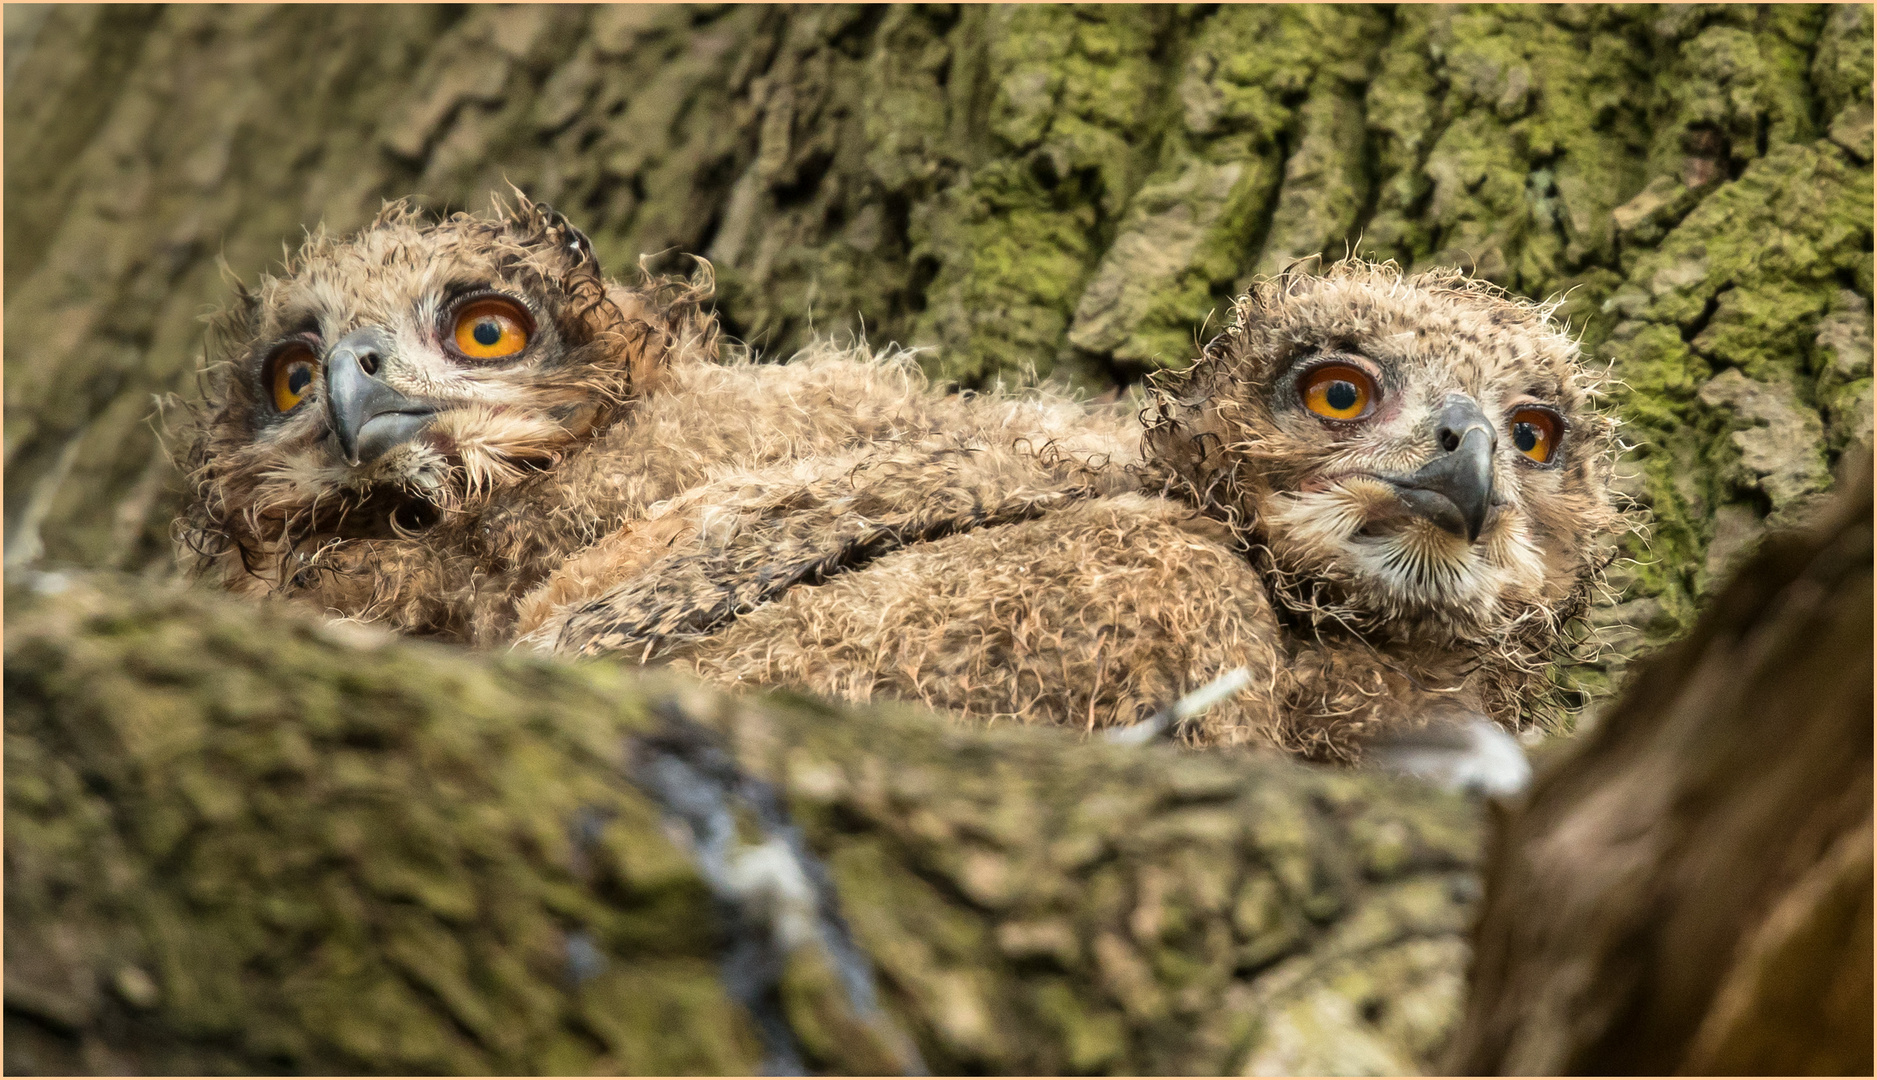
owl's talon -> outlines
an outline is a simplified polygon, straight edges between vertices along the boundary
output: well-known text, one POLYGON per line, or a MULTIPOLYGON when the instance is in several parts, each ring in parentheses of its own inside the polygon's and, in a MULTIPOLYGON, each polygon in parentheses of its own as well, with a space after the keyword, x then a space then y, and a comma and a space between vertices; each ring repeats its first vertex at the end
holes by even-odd
POLYGON ((1380 737, 1364 745, 1363 763, 1400 774, 1424 779, 1448 790, 1482 795, 1509 796, 1522 792, 1531 782, 1532 769, 1517 739, 1476 712, 1460 720, 1443 720, 1412 731, 1380 737))

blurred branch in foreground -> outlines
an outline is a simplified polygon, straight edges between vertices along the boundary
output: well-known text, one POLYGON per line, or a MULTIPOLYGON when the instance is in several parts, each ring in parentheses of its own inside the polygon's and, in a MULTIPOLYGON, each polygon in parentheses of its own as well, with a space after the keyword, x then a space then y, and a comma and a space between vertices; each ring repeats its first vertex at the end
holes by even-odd
POLYGON ((1872 1069, 1872 517, 1869 457, 1840 486, 1838 502, 1812 531, 1776 534, 1715 600, 1692 634, 1637 672, 1624 699, 1561 767, 1541 777, 1526 806, 1496 838, 1476 951, 1473 995, 1450 1062, 1456 1073, 1571 1075, 1625 1073, 1868 1075, 1872 1069))
POLYGON ((906 708, 836 708, 781 696, 741 701, 621 667, 550 663, 443 648, 124 578, 36 575, 19 579, 7 597, 7 1069, 17 1072, 752 1072, 762 1067, 852 1072, 1403 1072, 1427 1069, 1458 1013, 1479 835, 1476 805, 1408 781, 1310 769, 1277 759, 1086 743, 1059 731, 958 729, 906 708))

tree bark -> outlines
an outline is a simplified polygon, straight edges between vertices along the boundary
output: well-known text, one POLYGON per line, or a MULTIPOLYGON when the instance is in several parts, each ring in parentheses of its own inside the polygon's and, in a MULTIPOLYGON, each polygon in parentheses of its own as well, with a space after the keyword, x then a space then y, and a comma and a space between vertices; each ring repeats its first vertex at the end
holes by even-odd
POLYGON ((1473 967, 1471 999, 1449 1063, 1457 1074, 1869 1075, 1872 1068, 1872 498, 1868 458, 1821 529, 1773 537, 1720 595, 1689 637, 1642 669, 1607 721, 1536 785, 1525 808, 1494 838, 1473 967))
POLYGON ((1559 294, 1590 355, 1613 365, 1615 399, 1635 447, 1624 484, 1654 518, 1613 572, 1621 601, 1596 616, 1614 662, 1685 630, 1709 584, 1773 522, 1801 517, 1845 446, 1869 438, 1871 390, 1871 14, 1865 6, 1205 7, 184 7, 9 7, 6 173, 6 542, 8 558, 167 573, 175 481, 150 422, 152 395, 190 391, 205 309, 225 298, 216 262, 251 280, 310 224, 356 228, 386 199, 415 195, 438 209, 475 205, 509 180, 571 215, 616 275, 669 251, 705 254, 717 266, 725 324, 764 352, 783 357, 814 333, 856 332, 928 347, 932 372, 968 384, 1054 375, 1098 389, 1189 358, 1248 277, 1300 256, 1357 250, 1415 267, 1456 263, 1532 297, 1559 294))
POLYGON ((1421 785, 1247 755, 1113 747, 1048 730, 968 730, 904 708, 841 709, 787 696, 735 700, 656 674, 447 649, 126 578, 30 575, 9 591, 6 643, 6 1064, 9 1072, 753 1072, 763 1065, 843 1072, 1402 1073, 1429 1069, 1458 1013, 1480 824, 1474 804, 1421 785))

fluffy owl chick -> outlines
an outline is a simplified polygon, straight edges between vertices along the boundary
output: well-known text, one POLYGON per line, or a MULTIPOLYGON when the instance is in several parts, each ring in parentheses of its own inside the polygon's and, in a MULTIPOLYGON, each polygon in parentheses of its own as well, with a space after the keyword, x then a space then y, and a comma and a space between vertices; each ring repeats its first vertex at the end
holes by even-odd
POLYGON ((1148 435, 1148 455, 1165 491, 1228 523, 1267 584, 1286 644, 1290 742, 1330 750, 1418 722, 1430 714, 1481 714, 1513 730, 1545 715, 1552 662, 1567 622, 1584 611, 1610 551, 1609 537, 1620 518, 1607 490, 1615 442, 1612 422, 1594 409, 1595 380, 1582 366, 1576 342, 1551 318, 1556 307, 1526 301, 1451 270, 1404 277, 1396 267, 1349 259, 1320 274, 1288 273, 1256 285, 1235 307, 1235 320, 1190 370, 1163 387, 1148 435))
POLYGON ((718 363, 707 279, 622 285, 606 282, 587 239, 551 209, 520 198, 515 209, 430 222, 400 203, 353 236, 312 235, 280 275, 243 290, 213 327, 206 391, 187 459, 193 494, 180 530, 184 551, 232 590, 304 600, 333 615, 375 622, 401 632, 483 644, 505 642, 515 633, 520 599, 557 571, 563 588, 613 580, 621 572, 595 544, 645 516, 649 508, 726 473, 885 442, 937 437, 1076 443, 1097 456, 1138 452, 1138 425, 1114 412, 1094 426, 1068 401, 944 395, 931 391, 907 358, 823 346, 785 365, 718 363))
POLYGON ((1605 488, 1612 432, 1596 412, 1574 345, 1544 309, 1453 273, 1404 278, 1394 268, 1349 261, 1320 276, 1293 274, 1260 284, 1236 307, 1236 321, 1191 368, 1159 389, 1145 467, 1043 477, 988 454, 874 453, 861 460, 808 461, 698 489, 659 508, 661 546, 605 590, 564 594, 527 640, 552 651, 658 657, 731 686, 794 686, 853 700, 903 696, 976 717, 1104 728, 1135 723, 1234 667, 1248 669, 1249 687, 1180 730, 1192 744, 1269 744, 1323 759, 1354 759, 1368 743, 1437 722, 1463 725, 1481 715, 1515 730, 1542 712, 1551 656, 1563 624, 1583 606, 1600 567, 1600 539, 1615 520, 1605 488), (1114 489, 1117 470, 1146 486, 1129 494, 1114 489))

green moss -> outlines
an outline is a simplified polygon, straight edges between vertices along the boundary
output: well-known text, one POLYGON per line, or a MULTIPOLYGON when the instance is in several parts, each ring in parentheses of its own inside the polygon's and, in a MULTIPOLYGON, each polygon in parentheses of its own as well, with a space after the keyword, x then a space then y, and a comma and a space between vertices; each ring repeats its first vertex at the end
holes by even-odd
POLYGON ((1164 10, 1120 7, 1080 8, 1040 6, 993 10, 982 30, 989 97, 983 146, 965 179, 914 219, 911 234, 913 259, 933 261, 939 267, 911 333, 914 340, 942 346, 928 368, 939 378, 974 386, 998 378, 1029 381, 1053 370, 1077 300, 1120 211, 1141 181, 1164 76, 1156 52, 1167 21, 1164 10))
POLYGON ((1085 203, 1060 206, 1022 164, 1013 162, 990 165, 941 213, 947 220, 933 223, 930 245, 950 255, 932 286, 930 308, 914 329, 914 340, 937 340, 947 345, 928 366, 934 377, 971 386, 997 376, 1023 381, 1047 375, 1055 346, 1067 329, 1069 311, 1095 253, 1091 234, 1098 220, 1094 208, 1085 203))
MULTIPOLYGON (((176 594, 95 620, 93 644, 46 656, 24 670, 9 652, 9 695, 59 703, 35 723, 9 709, 9 766, 30 767, 38 754, 85 757, 112 771, 105 786, 26 784, 9 804, 8 852, 72 850, 69 865, 90 879, 88 909, 101 950, 76 976, 82 983, 130 962, 151 975, 140 1008, 179 1037, 210 1040, 258 1065, 283 1058, 310 1069, 448 1072, 537 1071, 551 1046, 557 1063, 635 1071, 749 1072, 758 1063, 753 1034, 716 974, 718 941, 701 881, 655 828, 656 815, 622 776, 619 742, 644 723, 640 711, 612 704, 623 683, 599 669, 546 678, 542 666, 503 658, 488 669, 460 666, 447 651, 345 647, 267 613, 243 612, 239 626, 197 614, 198 599, 176 594), (570 997, 565 954, 570 933, 590 933, 615 975, 570 997), (624 859, 603 843, 577 854, 571 826, 584 812, 641 830, 624 859)), ((42 920, 63 872, 9 856, 9 919, 42 920)))
POLYGON ((1193 356, 1208 320, 1215 331, 1235 287, 1256 264, 1261 245, 1267 261, 1314 252, 1342 239, 1355 225, 1366 192, 1360 110, 1353 91, 1382 37, 1382 17, 1372 9, 1326 7, 1223 8, 1196 29, 1175 94, 1181 110, 1163 142, 1159 164, 1132 199, 1111 245, 1077 301, 1067 341, 1080 354, 1141 369, 1183 365, 1193 356), (1283 144, 1294 137, 1300 145, 1287 157, 1283 144))
POLYGON ((1734 433, 1743 425, 1719 399, 1704 400, 1697 392, 1715 373, 1734 368, 1758 383, 1784 387, 1800 408, 1819 408, 1811 352, 1822 320, 1866 260, 1870 239, 1869 171, 1827 143, 1777 146, 1699 204, 1651 251, 1636 260, 1628 278, 1640 299, 1633 319, 1615 326, 1606 347, 1624 384, 1616 397, 1647 478, 1643 495, 1653 519, 1648 541, 1629 545, 1639 564, 1626 596, 1660 596, 1672 616, 1670 631, 1686 625, 1708 580, 1706 552, 1717 506, 1742 502, 1767 506, 1787 502, 1789 492, 1744 467, 1734 433))
POLYGON ((1117 1010, 1091 1007, 1068 980, 1052 979, 1038 983, 1033 992, 1032 1008, 1051 1027, 1063 1046, 1066 1071, 1079 1074, 1097 1074, 1112 1071, 1127 1051, 1126 1020, 1117 1010))
POLYGON ((1677 53, 1674 63, 1657 79, 1666 125, 1657 135, 1651 161, 1662 171, 1673 171, 1690 133, 1705 129, 1724 137, 1726 146, 1698 148, 1744 162, 1758 155, 1761 136, 1775 143, 1804 142, 1816 137, 1807 68, 1824 10, 1817 7, 1706 10, 1675 34, 1677 53))
POLYGON ((1428 10, 1427 47, 1453 82, 1442 104, 1444 128, 1434 137, 1419 168, 1432 181, 1423 218, 1432 246, 1400 251, 1403 262, 1458 263, 1525 293, 1543 295, 1557 290, 1589 263, 1609 258, 1614 248, 1610 212, 1642 185, 1634 161, 1645 132, 1637 109, 1620 88, 1633 85, 1646 68, 1646 51, 1633 39, 1621 9, 1480 8, 1428 10))
POLYGON ((610 1053, 602 1059, 588 1058, 582 1068, 666 1075, 723 1075, 752 1073, 761 1063, 760 1047, 740 1010, 728 999, 717 965, 697 958, 639 963, 602 973, 580 989, 578 1009, 581 1024, 603 1040, 610 1053))
POLYGON ((1796 373, 1795 358, 1802 356, 1830 302, 1832 292, 1815 287, 1808 289, 1780 281, 1767 281, 1752 289, 1733 288, 1718 296, 1716 309, 1691 345, 1703 355, 1722 356, 1753 379, 1768 380, 1784 378, 1796 373))
POLYGON ((798 946, 789 953, 778 987, 782 1010, 811 1067, 821 1071, 847 1075, 905 1075, 913 1062, 903 1038, 881 1014, 860 1015, 856 1011, 828 955, 818 941, 798 946))

